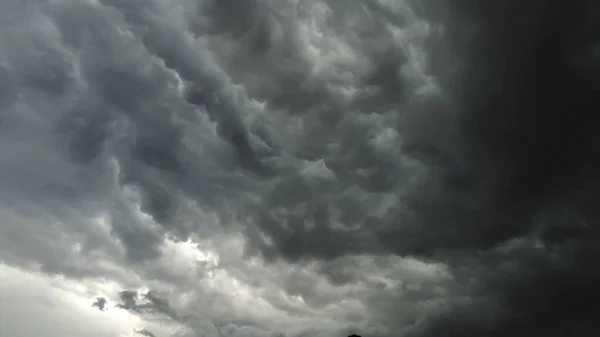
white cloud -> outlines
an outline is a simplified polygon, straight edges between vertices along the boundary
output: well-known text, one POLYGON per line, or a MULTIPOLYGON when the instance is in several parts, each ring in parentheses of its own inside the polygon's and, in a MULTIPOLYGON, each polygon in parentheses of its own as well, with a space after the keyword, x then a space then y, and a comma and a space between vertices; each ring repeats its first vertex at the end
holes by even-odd
POLYGON ((42 273, 25 271, 3 264, 0 268, 0 320, 0 332, 2 336, 11 336, 34 337, 40 336, 57 337, 69 337, 92 336, 105 337, 109 336, 120 337, 130 336, 134 328, 138 328, 144 323, 141 319, 125 311, 114 310, 100 311, 91 306, 90 298, 94 295, 88 292, 94 287, 86 287, 85 283, 57 279, 42 273))

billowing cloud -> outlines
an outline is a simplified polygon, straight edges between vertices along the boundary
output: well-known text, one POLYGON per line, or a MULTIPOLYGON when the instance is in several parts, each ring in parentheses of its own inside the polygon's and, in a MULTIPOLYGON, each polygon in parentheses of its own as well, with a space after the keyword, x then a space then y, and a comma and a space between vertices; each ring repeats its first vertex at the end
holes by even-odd
MULTIPOLYGON (((82 325, 76 317, 96 320, 89 334, 164 336, 311 336, 421 337, 438 336, 568 336, 588 333, 596 328, 600 272, 592 258, 597 252, 598 147, 595 112, 600 107, 597 8, 591 1, 508 1, 474 4, 463 1, 317 0, 101 0, 93 1, 4 1, 0 6, 0 259, 0 280, 10 280, 13 274, 41 285, 40 294, 9 297, 1 309, 16 318, 35 305, 37 318, 50 314, 43 301, 62 308, 55 313, 63 323, 73 319, 73 329, 48 330, 49 336, 80 336, 82 325)), ((23 337, 39 334, 12 318, 0 327, 23 337)))

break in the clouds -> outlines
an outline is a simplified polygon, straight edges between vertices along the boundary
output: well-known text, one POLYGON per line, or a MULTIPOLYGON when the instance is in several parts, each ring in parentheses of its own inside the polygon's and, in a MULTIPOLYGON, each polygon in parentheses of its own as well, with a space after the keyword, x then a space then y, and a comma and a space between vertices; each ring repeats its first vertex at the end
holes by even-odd
POLYGON ((242 337, 305 337, 361 335, 367 337, 504 336, 572 336, 589 334, 597 328, 600 272, 597 263, 599 169, 596 112, 600 107, 599 6, 589 1, 496 1, 492 2, 359 0, 32 0, 0 2, 0 263, 0 336, 55 336, 242 337))

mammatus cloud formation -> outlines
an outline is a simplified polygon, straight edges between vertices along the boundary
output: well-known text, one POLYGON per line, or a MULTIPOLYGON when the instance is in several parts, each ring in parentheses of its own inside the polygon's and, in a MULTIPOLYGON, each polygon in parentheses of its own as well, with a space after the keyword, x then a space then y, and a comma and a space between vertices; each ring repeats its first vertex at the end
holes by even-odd
POLYGON ((595 332, 600 314, 600 271, 594 259, 598 252, 598 144, 595 113, 600 106, 600 6, 591 1, 511 0, 501 2, 356 0, 95 0, 0 1, 0 286, 0 336, 46 336, 305 337, 361 335, 371 337, 506 336, 578 336, 595 332))

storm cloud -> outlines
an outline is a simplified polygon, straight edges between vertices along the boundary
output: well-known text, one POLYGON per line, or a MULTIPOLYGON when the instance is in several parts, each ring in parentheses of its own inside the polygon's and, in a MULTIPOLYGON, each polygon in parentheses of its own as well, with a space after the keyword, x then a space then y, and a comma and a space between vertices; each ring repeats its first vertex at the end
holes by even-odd
POLYGON ((27 337, 38 333, 27 327, 27 320, 54 315, 48 304, 61 308, 56 314, 67 326, 46 331, 47 336, 80 336, 83 318, 94 335, 307 337, 360 335, 365 337, 512 336, 577 336, 597 330, 600 270, 597 265, 600 168, 596 113, 600 108, 600 7, 591 1, 515 0, 475 3, 466 1, 316 0, 96 0, 11 0, 0 3, 0 282, 21 296, 0 292, 0 331, 27 337))

